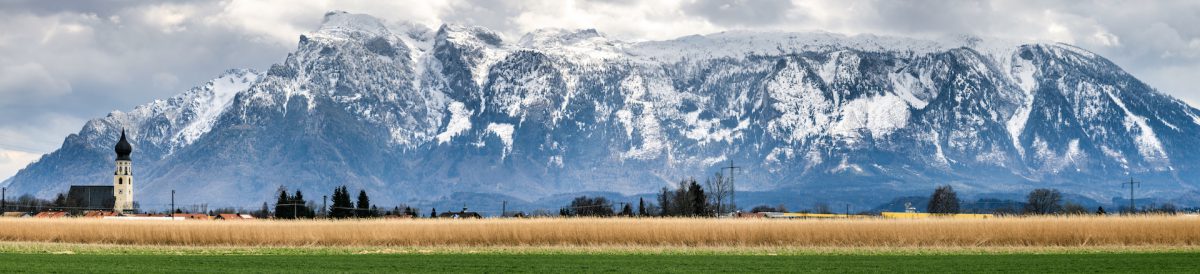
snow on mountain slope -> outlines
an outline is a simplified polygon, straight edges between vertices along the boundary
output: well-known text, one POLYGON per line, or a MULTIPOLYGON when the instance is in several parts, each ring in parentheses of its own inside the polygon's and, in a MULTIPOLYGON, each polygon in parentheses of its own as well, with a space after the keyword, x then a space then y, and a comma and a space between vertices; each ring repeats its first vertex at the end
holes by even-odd
POLYGON ((259 75, 251 71, 237 71, 239 72, 225 74, 210 82, 189 101, 195 105, 195 116, 190 123, 183 127, 175 137, 181 146, 190 144, 202 135, 210 131, 217 118, 231 103, 234 97, 240 92, 247 90, 252 84, 256 82, 259 75))
POLYGON ((491 193, 529 200, 575 192, 608 191, 631 194, 652 192, 686 176, 705 176, 731 161, 743 166, 738 189, 872 201, 894 194, 926 193, 925 185, 948 183, 976 193, 1015 193, 1046 184, 1102 201, 1120 192, 1094 185, 1111 177, 1134 175, 1160 183, 1146 188, 1148 194, 1176 199, 1194 189, 1200 158, 1193 146, 1200 141, 1200 111, 1156 91, 1099 56, 1067 44, 1019 42, 966 37, 931 40, 865 35, 734 31, 662 41, 628 42, 611 39, 596 30, 538 29, 513 42, 483 27, 446 25, 434 29, 407 22, 391 22, 366 15, 330 11, 319 29, 300 36, 296 50, 263 73, 235 69, 182 94, 88 122, 79 133, 67 137, 62 148, 8 179, 11 189, 48 196, 71 184, 107 173, 110 144, 121 127, 130 128, 138 166, 145 170, 140 191, 187 190, 214 204, 266 199, 279 186, 321 192, 341 184, 382 192, 380 202, 433 202, 459 192, 491 193), (222 197, 220 189, 242 189, 247 197, 222 197))

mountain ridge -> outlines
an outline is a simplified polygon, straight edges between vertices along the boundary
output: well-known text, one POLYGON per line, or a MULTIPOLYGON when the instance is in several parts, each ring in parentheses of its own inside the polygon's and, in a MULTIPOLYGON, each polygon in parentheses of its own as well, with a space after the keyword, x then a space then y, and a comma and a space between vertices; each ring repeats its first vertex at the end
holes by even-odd
POLYGON ((922 193, 938 184, 950 183, 966 192, 1018 192, 1033 187, 1056 187, 1102 201, 1121 194, 1119 189, 1093 186, 1112 177, 1134 175, 1159 182, 1146 190, 1167 200, 1195 201, 1196 184, 1187 179, 1200 157, 1192 152, 1200 127, 1200 111, 1144 84, 1104 58, 1074 46, 1055 43, 1016 44, 964 36, 936 41, 883 36, 818 33, 727 32, 662 41, 630 42, 612 40, 595 30, 539 30, 508 43, 501 34, 479 27, 444 25, 435 30, 408 22, 388 23, 368 15, 330 12, 318 30, 300 36, 296 51, 264 72, 236 69, 180 95, 90 121, 59 148, 5 181, 12 189, 47 196, 66 190, 63 185, 107 181, 107 142, 120 127, 131 128, 136 170, 146 170, 137 191, 153 207, 170 188, 188 189, 198 201, 226 204, 265 200, 280 186, 322 192, 342 184, 384 192, 378 200, 399 203, 466 192, 497 193, 531 201, 567 192, 608 191, 630 195, 652 192, 686 176, 705 176, 726 162, 749 163, 738 187, 748 191, 779 191, 798 194, 868 192, 840 195, 863 204, 891 200, 877 192, 922 193), (227 197, 232 190, 247 197, 227 197))

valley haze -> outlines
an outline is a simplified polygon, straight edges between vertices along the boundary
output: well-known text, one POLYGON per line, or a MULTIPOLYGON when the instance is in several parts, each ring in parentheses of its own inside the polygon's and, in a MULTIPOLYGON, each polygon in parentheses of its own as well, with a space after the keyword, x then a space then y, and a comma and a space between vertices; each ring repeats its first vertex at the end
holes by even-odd
POLYGON ((42 157, 3 182, 9 192, 51 197, 73 185, 103 184, 111 178, 112 146, 124 128, 134 146, 135 193, 144 208, 165 208, 171 189, 181 193, 178 203, 255 208, 275 198, 281 186, 318 198, 338 186, 367 190, 377 205, 401 204, 455 210, 464 205, 486 212, 507 199, 512 210, 555 209, 579 194, 614 196, 617 201, 635 202, 690 176, 702 181, 731 162, 744 168, 736 174, 739 207, 784 204, 799 209, 819 202, 869 208, 902 196, 925 196, 937 185, 950 184, 968 198, 992 197, 1018 199, 1034 188, 1058 188, 1078 202, 1109 205, 1128 196, 1119 185, 1131 177, 1143 182, 1138 196, 1190 206, 1199 205, 1200 110, 1150 87, 1100 55, 1068 44, 1012 41, 965 36, 928 40, 873 35, 732 31, 660 41, 628 42, 610 39, 595 30, 541 29, 512 40, 480 26, 446 25, 433 28, 406 22, 391 22, 363 14, 329 12, 318 30, 300 35, 295 51, 267 69, 233 69, 178 95, 88 121, 79 132, 66 137, 59 149, 42 157))

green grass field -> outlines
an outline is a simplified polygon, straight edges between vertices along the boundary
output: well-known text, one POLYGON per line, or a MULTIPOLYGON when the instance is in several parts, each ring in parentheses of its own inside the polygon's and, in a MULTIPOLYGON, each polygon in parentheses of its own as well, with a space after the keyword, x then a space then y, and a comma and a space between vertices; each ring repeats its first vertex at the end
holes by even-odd
POLYGON ((640 254, 427 254, 253 255, 45 254, 10 254, 0 254, 0 272, 7 273, 225 273, 229 272, 252 273, 329 273, 358 272, 415 273, 443 272, 536 273, 586 273, 607 272, 630 273, 765 272, 879 273, 884 272, 917 273, 980 273, 984 272, 1057 273, 1195 273, 1200 267, 1200 253, 1004 254, 970 255, 798 255, 640 254))

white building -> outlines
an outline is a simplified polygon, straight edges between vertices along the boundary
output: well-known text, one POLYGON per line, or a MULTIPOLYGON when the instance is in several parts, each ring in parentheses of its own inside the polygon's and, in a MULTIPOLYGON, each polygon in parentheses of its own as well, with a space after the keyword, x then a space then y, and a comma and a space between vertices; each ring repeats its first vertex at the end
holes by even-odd
POLYGON ((114 201, 113 211, 120 213, 133 213, 134 209, 133 182, 133 178, 131 170, 131 160, 130 155, 132 151, 132 147, 126 139, 125 130, 122 130, 121 136, 114 149, 117 155, 116 162, 116 169, 114 173, 113 187, 114 201))

